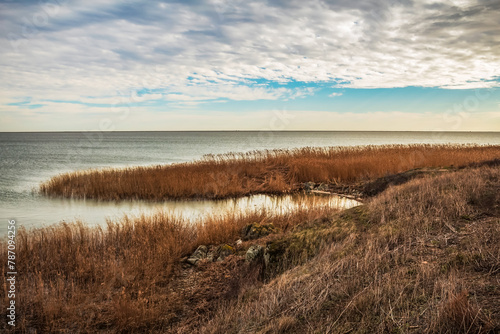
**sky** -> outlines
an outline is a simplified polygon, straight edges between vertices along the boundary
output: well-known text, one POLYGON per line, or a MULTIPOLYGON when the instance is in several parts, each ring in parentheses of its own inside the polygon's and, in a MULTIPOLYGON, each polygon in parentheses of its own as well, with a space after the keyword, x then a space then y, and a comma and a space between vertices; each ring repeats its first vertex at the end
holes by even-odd
POLYGON ((131 0, 53 0, 15 1, 0 1, 0 131, 237 130, 475 131, 500 131, 500 2, 496 0, 392 0, 386 1, 364 0, 265 0, 260 1, 220 0, 135 1, 131 0))

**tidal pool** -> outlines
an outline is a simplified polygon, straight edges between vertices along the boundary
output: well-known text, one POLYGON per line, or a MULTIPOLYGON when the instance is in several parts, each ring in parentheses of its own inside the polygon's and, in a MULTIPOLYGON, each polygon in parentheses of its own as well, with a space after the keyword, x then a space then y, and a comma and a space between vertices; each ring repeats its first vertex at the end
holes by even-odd
POLYGON ((296 194, 279 196, 261 195, 256 195, 234 199, 218 200, 190 200, 157 202, 141 201, 129 201, 107 202, 91 200, 61 199, 53 199, 35 195, 32 202, 24 201, 24 206, 20 207, 18 202, 3 207, 1 220, 6 222, 0 225, 0 235, 5 235, 7 230, 7 220, 15 219, 17 227, 34 228, 48 226, 60 222, 73 222, 78 220, 89 226, 105 225, 107 219, 118 221, 125 215, 130 217, 153 213, 160 210, 186 219, 195 223, 205 215, 232 212, 238 212, 262 210, 268 210, 274 214, 281 214, 308 207, 330 207, 344 209, 358 205, 359 201, 335 195, 325 196, 296 194))

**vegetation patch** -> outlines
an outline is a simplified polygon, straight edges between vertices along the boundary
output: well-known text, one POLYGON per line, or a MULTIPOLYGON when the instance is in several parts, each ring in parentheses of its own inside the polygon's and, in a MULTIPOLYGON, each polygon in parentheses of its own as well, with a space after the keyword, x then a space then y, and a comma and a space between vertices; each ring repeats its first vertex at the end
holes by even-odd
MULTIPOLYGON (((326 208, 303 208, 286 215, 263 211, 243 214, 225 213, 220 216, 209 216, 194 225, 162 213, 110 222, 106 228, 89 228, 81 223, 65 224, 29 231, 21 230, 17 238, 18 271, 23 273, 18 280, 19 320, 16 332, 108 332, 193 333, 359 333, 495 333, 500 331, 500 291, 497 287, 500 270, 500 167, 486 164, 416 177, 398 185, 393 184, 360 206, 341 212, 326 208), (239 240, 253 228, 257 237, 239 240), (184 261, 196 254, 195 266, 184 261)), ((0 244, 0 261, 6 262, 7 256, 5 244, 0 244)))
POLYGON ((40 192, 49 196, 76 198, 89 198, 101 200, 124 200, 137 199, 156 200, 198 198, 226 198, 244 196, 258 193, 279 194, 310 188, 314 184, 314 191, 333 190, 343 192, 349 191, 359 198, 355 185, 379 178, 386 178, 367 185, 367 192, 373 195, 381 191, 391 184, 397 184, 421 174, 418 169, 427 168, 438 169, 449 166, 463 166, 488 160, 497 159, 500 155, 500 146, 413 144, 415 145, 392 145, 349 147, 305 148, 290 150, 277 150, 259 151, 239 154, 235 153, 207 157, 198 161, 171 165, 80 171, 64 174, 54 177, 40 186, 40 192))

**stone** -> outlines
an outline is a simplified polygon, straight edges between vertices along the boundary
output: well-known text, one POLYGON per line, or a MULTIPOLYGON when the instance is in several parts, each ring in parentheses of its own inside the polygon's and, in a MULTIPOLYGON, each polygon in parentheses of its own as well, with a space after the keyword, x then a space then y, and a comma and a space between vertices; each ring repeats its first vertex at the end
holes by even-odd
POLYGON ((329 189, 329 188, 328 184, 324 183, 322 183, 315 188, 315 189, 321 191, 328 191, 329 189))
POLYGON ((203 245, 201 245, 187 258, 186 262, 192 265, 196 265, 199 261, 206 258, 207 256, 208 250, 207 246, 203 245))
POLYGON ((313 190, 316 184, 313 182, 307 182, 303 183, 303 186, 304 190, 309 191, 313 190))
POLYGON ((213 248, 215 247, 210 247, 210 248, 207 254, 207 259, 209 262, 213 262, 215 258, 215 255, 216 249, 213 248))
POLYGON ((260 245, 252 245, 247 251, 245 255, 245 260, 248 262, 253 262, 258 260, 262 258, 264 253, 264 248, 260 245))
POLYGON ((234 248, 229 245, 225 244, 218 247, 214 255, 214 258, 216 258, 216 261, 220 262, 224 260, 225 258, 234 253, 234 248))
POLYGON ((277 230, 272 223, 266 224, 253 223, 248 225, 247 225, 243 228, 241 232, 242 238, 244 240, 252 240, 260 238, 268 235, 272 233, 276 233, 278 231, 277 230))
POLYGON ((185 262, 189 264, 194 266, 195 265, 196 265, 199 260, 200 259, 189 257, 185 262))
POLYGON ((274 240, 276 241, 269 242, 265 248, 263 256, 265 267, 272 270, 279 266, 280 261, 282 260, 283 256, 288 248, 290 242, 287 240, 274 240))

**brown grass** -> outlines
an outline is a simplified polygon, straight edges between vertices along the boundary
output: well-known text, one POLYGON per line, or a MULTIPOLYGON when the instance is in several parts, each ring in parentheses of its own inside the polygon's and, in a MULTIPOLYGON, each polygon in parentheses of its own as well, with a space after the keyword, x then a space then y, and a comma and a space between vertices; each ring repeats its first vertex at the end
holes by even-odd
POLYGON ((244 154, 231 154, 208 156, 198 161, 172 165, 81 171, 56 176, 40 186, 40 191, 46 195, 81 198, 90 198, 102 200, 139 199, 158 200, 188 198, 222 198, 243 196, 258 193, 281 193, 296 190, 301 183, 308 181, 338 183, 347 183, 365 179, 373 178, 421 167, 431 167, 460 166, 491 159, 500 158, 500 146, 452 145, 396 145, 351 147, 305 148, 290 150, 277 150, 253 152, 244 154))
MULTIPOLYGON (((233 244, 239 237, 242 227, 253 222, 267 223, 271 222, 284 233, 297 224, 316 219, 335 211, 331 208, 306 209, 307 201, 293 214, 276 215, 270 212, 232 213, 208 216, 196 225, 163 212, 133 218, 125 217, 120 222, 109 222, 106 228, 88 228, 82 222, 71 224, 63 223, 54 226, 28 231, 21 229, 17 237, 17 271, 22 274, 18 276, 16 301, 18 318, 16 329, 21 332, 36 329, 39 333, 58 332, 62 330, 91 332, 110 329, 114 331, 147 331, 167 328, 178 321, 178 317, 191 311, 185 309, 192 305, 198 305, 196 312, 208 307, 205 299, 212 300, 225 288, 225 277, 200 276, 194 283, 182 285, 183 279, 173 279, 180 271, 180 258, 191 253, 199 245, 233 244), (214 287, 218 279, 220 290, 214 287), (188 299, 189 289, 194 290, 188 299), (192 300, 201 300, 197 304, 192 300), (203 288, 213 290, 206 292, 203 288)), ((225 264, 217 263, 218 267, 204 272, 226 273, 241 267, 241 263, 229 269, 224 269, 225 264)), ((7 248, 3 240, 0 244, 0 259, 4 264, 7 260, 7 248)), ((6 305, 6 287, 4 284, 0 294, 1 308, 6 305)), ((6 276, 6 268, 2 265, 2 275, 6 276)), ((0 328, 7 325, 3 320, 0 328)))
POLYGON ((348 210, 331 223, 335 224, 347 220, 356 225, 357 229, 326 247, 321 254, 305 264, 289 270, 263 286, 247 292, 236 301, 231 301, 221 307, 215 316, 185 328, 198 333, 387 333, 494 333, 500 331, 500 291, 498 284, 500 253, 500 194, 500 168, 482 168, 457 172, 432 178, 414 180, 405 185, 394 187, 365 206, 348 210), (484 196, 489 205, 477 201, 477 196, 484 196))
MULTIPOLYGON (((500 330, 500 289, 497 284, 500 266, 500 168, 483 166, 412 180, 405 184, 391 187, 364 205, 337 214, 326 208, 304 208, 292 214, 276 215, 270 212, 210 216, 198 225, 191 225, 164 212, 110 223, 106 228, 89 228, 80 223, 59 225, 31 231, 21 230, 17 238, 18 292, 16 297, 18 320, 16 330, 20 332, 100 332, 217 333, 367 333, 390 332, 413 333, 493 333, 500 330), (252 242, 269 246, 282 245, 279 269, 247 264, 243 259, 244 249, 222 262, 206 262, 194 268, 186 268, 178 261, 201 244, 234 244, 243 226, 251 222, 274 223, 282 232, 252 242)), ((6 244, 0 242, 0 263, 6 263, 6 244)), ((0 308, 6 307, 6 285, 0 292, 0 308)), ((473 153, 477 148, 463 147, 457 151, 473 153)), ((485 148, 484 157, 491 159, 490 152, 485 148)), ((2 265, 2 276, 7 272, 2 265)))

